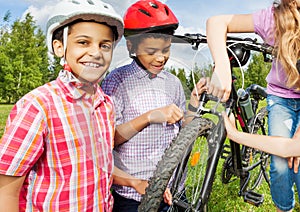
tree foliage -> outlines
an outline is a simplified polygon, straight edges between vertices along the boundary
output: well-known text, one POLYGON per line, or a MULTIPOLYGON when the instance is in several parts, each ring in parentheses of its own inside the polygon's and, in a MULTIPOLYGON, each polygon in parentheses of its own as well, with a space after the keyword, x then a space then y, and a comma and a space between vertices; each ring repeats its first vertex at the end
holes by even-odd
MULTIPOLYGON (((244 67, 244 89, 252 84, 257 84, 266 87, 267 83, 266 81, 266 77, 269 72, 271 68, 271 63, 269 62, 265 62, 264 60, 264 56, 260 53, 253 53, 250 62, 247 67, 244 67)), ((237 78, 236 84, 238 88, 242 88, 242 74, 240 69, 239 68, 235 68, 234 70, 234 74, 237 78)))
MULTIPOLYGON (((49 63, 45 41, 45 37, 41 29, 36 26, 32 16, 28 13, 23 20, 16 20, 10 27, 2 25, 1 29, 0 40, 0 94, 2 102, 14 103, 22 96, 31 90, 43 84, 49 80, 49 63)), ((4 17, 3 21, 9 20, 9 13, 4 17)))
MULTIPOLYGON (((250 62, 242 70, 239 68, 233 68, 233 74, 237 79, 235 83, 238 89, 242 87, 242 79, 244 79, 244 89, 252 84, 258 84, 265 87, 267 83, 265 79, 271 68, 271 63, 265 62, 262 54, 258 53, 253 53, 250 62)), ((176 69, 172 67, 169 71, 173 74, 179 78, 182 83, 185 93, 187 100, 190 96, 190 94, 194 87, 194 84, 198 82, 201 77, 210 77, 212 73, 213 67, 212 65, 205 66, 201 67, 195 65, 193 72, 186 73, 184 69, 180 68, 176 69)))

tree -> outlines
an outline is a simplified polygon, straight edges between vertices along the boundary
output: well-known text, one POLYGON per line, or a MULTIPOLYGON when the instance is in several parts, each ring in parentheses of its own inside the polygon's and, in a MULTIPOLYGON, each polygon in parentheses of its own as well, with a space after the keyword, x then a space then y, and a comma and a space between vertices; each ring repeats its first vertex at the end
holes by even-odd
MULTIPOLYGON (((252 56, 251 60, 247 67, 245 68, 244 75, 244 89, 252 84, 258 84, 264 87, 266 87, 267 83, 266 81, 266 77, 269 72, 271 68, 271 63, 267 62, 264 61, 264 56, 260 53, 253 53, 252 56)), ((234 74, 237 78, 237 83, 236 81, 237 88, 241 88, 242 86, 242 76, 241 71, 237 68, 234 69, 234 74)))
POLYGON ((36 26, 32 16, 28 13, 23 21, 19 20, 14 22, 9 30, 2 31, 0 39, 1 46, 0 47, 1 52, 0 57, 0 90, 2 98, 9 103, 15 103, 20 97, 49 80, 49 71, 48 69, 49 65, 47 52, 47 48, 45 42, 45 37, 41 29, 36 26))

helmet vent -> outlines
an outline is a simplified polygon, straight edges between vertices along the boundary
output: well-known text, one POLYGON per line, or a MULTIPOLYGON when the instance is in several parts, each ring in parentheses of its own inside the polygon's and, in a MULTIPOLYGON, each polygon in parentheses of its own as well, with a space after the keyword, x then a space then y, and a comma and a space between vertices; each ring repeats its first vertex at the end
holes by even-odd
POLYGON ((169 12, 168 8, 164 7, 166 14, 169 15, 169 12))
POLYGON ((74 0, 72 0, 72 3, 76 4, 80 4, 78 1, 74 0))
POLYGON ((91 5, 95 5, 93 1, 91 0, 87 0, 87 2, 91 5))
POLYGON ((148 16, 151 17, 150 13, 148 11, 141 9, 139 9, 139 11, 148 16))
POLYGON ((158 5, 152 2, 149 2, 150 6, 156 9, 158 9, 158 5))

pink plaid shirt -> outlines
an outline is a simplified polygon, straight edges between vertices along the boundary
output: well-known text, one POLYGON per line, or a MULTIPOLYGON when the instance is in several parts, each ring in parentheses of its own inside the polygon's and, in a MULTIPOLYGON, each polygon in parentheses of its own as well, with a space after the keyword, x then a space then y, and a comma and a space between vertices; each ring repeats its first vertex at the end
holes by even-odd
POLYGON ((23 185, 20 196, 20 211, 70 211, 74 212, 81 211, 111 211, 113 200, 110 191, 112 180, 113 161, 112 156, 114 124, 113 108, 111 99, 103 93, 97 84, 94 97, 77 89, 81 86, 67 71, 62 71, 56 81, 51 82, 34 90, 26 95, 15 105, 10 114, 4 134, 0 141, 0 174, 16 176, 27 176, 23 185))

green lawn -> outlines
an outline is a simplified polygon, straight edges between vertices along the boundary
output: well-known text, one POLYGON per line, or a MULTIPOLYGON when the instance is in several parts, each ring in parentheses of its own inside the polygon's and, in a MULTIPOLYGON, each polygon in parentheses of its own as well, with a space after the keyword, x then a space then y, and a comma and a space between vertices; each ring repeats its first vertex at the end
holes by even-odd
POLYGON ((0 105, 0 137, 1 137, 4 131, 5 126, 7 118, 8 118, 8 115, 13 105, 1 104, 0 105))
MULTIPOLYGON (((210 197, 209 208, 209 212, 266 212, 275 211, 271 198, 269 189, 265 180, 259 189, 260 193, 264 194, 265 200, 263 204, 259 207, 253 206, 243 201, 243 198, 238 196, 239 181, 237 180, 225 185, 221 183, 221 178, 220 180, 221 172, 221 167, 224 160, 220 159, 218 168, 217 173, 213 187, 213 191, 210 197)), ((2 136, 6 121, 6 120, 11 109, 13 105, 6 105, 0 104, 0 136, 2 136)), ((294 211, 300 211, 299 203, 297 199, 296 207, 294 211)))

